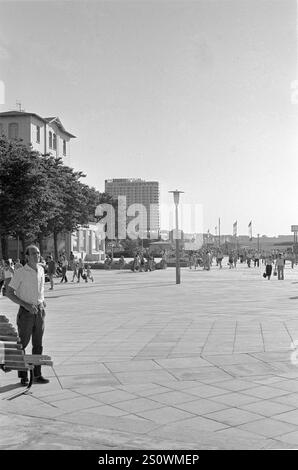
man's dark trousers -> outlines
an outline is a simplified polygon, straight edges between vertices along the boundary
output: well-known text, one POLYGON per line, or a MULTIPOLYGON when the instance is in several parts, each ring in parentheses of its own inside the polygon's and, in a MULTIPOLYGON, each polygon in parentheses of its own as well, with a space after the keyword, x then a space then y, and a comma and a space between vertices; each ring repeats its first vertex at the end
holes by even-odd
MULTIPOLYGON (((32 335, 32 354, 42 354, 43 349, 42 344, 42 339, 44 331, 45 322, 44 321, 45 315, 45 311, 43 307, 39 307, 37 314, 33 314, 28 311, 23 307, 21 306, 18 313, 17 318, 18 333, 24 350, 24 352, 29 342, 32 335)), ((41 366, 34 366, 34 376, 36 377, 41 376, 41 366)), ((19 371, 17 375, 21 378, 27 378, 27 371, 19 371)))

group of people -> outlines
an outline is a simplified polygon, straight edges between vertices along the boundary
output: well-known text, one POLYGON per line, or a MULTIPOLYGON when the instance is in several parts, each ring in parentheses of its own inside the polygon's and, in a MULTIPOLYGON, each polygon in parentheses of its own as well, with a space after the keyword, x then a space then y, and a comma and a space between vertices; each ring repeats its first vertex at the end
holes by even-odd
POLYGON ((72 272, 72 278, 71 282, 74 282, 76 280, 77 283, 79 283, 81 279, 87 283, 89 279, 94 283, 94 278, 91 271, 91 265, 89 264, 86 265, 80 257, 77 261, 72 251, 68 260, 65 253, 62 253, 59 255, 58 264, 61 270, 61 278, 60 283, 68 283, 67 275, 67 271, 69 267, 72 272))
POLYGON ((139 252, 135 254, 133 261, 131 264, 131 270, 134 272, 145 272, 152 271, 155 269, 156 265, 153 254, 139 252))
MULTIPOLYGON (((57 262, 54 259, 52 254, 47 255, 45 258, 39 256, 39 265, 43 268, 45 276, 45 280, 50 282, 50 290, 54 289, 54 278, 60 278, 60 283, 68 283, 67 272, 70 268, 72 272, 72 278, 71 282, 75 281, 79 283, 81 279, 86 282, 90 281, 94 282, 94 277, 93 277, 90 264, 85 264, 81 258, 76 260, 72 252, 71 253, 68 261, 66 253, 60 253, 57 262)), ((0 260, 0 294, 5 295, 7 286, 10 282, 16 270, 24 267, 19 258, 15 260, 9 259, 7 260, 0 260)))
POLYGON ((192 269, 192 266, 195 270, 199 267, 201 267, 205 270, 210 270, 214 256, 213 252, 208 250, 199 250, 197 251, 193 251, 189 253, 188 262, 189 268, 192 269))
MULTIPOLYGON (((143 272, 152 271, 156 269, 157 262, 156 264, 153 254, 146 251, 139 251, 135 253, 132 261, 128 264, 122 254, 116 264, 120 269, 122 269, 128 266, 133 272, 143 272)), ((114 261, 112 254, 107 254, 104 263, 105 269, 112 269, 114 261)), ((166 252, 161 253, 161 261, 159 262, 157 267, 161 269, 167 269, 167 261, 166 252)))
POLYGON ((8 260, 0 260, 0 296, 2 292, 3 293, 5 294, 6 288, 14 274, 15 270, 19 269, 19 268, 23 267, 19 259, 16 259, 15 262, 11 259, 8 260))
POLYGON ((243 251, 240 253, 235 250, 231 250, 225 255, 221 249, 213 250, 202 249, 194 252, 193 251, 188 254, 188 264, 190 269, 201 267, 205 270, 209 270, 215 260, 217 265, 221 270, 223 266, 222 263, 224 256, 228 257, 228 263, 229 269, 235 269, 239 261, 241 264, 246 263, 248 268, 255 267, 260 267, 260 263, 265 266, 265 270, 262 276, 270 280, 272 273, 277 276, 278 280, 284 280, 284 271, 286 259, 291 262, 291 266, 293 269, 296 261, 294 253, 281 253, 276 251, 268 253, 250 250, 251 251, 243 251))

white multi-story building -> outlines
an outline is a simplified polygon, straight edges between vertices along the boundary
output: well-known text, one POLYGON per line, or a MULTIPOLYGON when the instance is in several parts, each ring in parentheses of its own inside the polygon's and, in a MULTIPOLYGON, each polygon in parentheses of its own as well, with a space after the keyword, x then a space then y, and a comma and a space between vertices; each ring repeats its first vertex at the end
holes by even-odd
POLYGON ((134 179, 121 178, 117 179, 113 179, 105 180, 105 192, 116 198, 119 196, 126 196, 127 222, 128 224, 132 217, 131 215, 130 217, 129 208, 136 204, 140 204, 144 207, 146 220, 144 222, 145 230, 146 234, 141 234, 146 238, 144 235, 157 235, 159 232, 159 183, 156 181, 147 181, 140 179, 134 179))
POLYGON ((43 118, 36 114, 22 111, 8 111, 0 113, 0 135, 4 135, 10 140, 21 140, 22 143, 44 155, 49 154, 55 157, 59 157, 64 158, 70 156, 70 139, 75 138, 75 136, 66 130, 58 117, 51 117, 43 118))

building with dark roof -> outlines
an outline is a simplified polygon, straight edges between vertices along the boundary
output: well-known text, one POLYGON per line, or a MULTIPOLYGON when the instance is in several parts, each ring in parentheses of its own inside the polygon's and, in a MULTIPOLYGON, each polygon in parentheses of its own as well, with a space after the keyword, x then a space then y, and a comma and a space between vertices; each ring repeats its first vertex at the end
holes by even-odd
POLYGON ((58 117, 48 117, 44 118, 36 114, 23 111, 8 111, 0 113, 0 135, 4 135, 10 140, 20 140, 21 142, 44 155, 49 153, 55 157, 64 158, 70 156, 70 140, 76 137, 66 130, 58 117))

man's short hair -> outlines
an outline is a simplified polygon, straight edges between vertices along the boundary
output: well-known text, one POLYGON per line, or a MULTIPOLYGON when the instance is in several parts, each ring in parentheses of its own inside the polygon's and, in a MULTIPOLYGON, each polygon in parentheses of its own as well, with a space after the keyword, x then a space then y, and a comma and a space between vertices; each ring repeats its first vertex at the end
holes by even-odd
POLYGON ((30 254, 30 249, 34 248, 39 250, 39 247, 36 245, 32 244, 28 246, 27 246, 25 251, 25 255, 29 256, 30 254))

